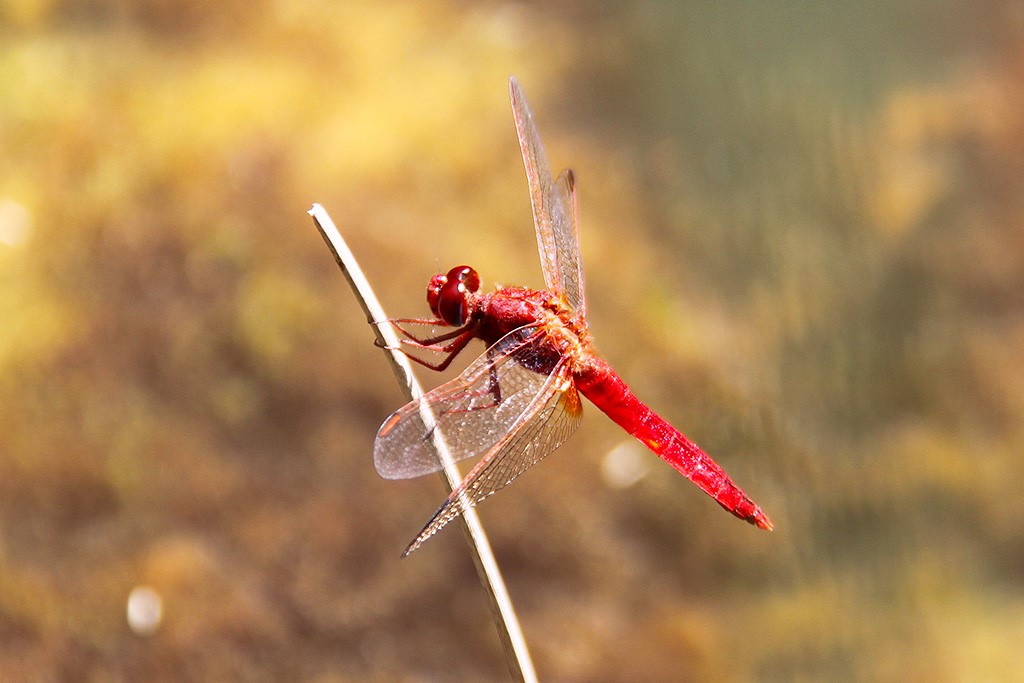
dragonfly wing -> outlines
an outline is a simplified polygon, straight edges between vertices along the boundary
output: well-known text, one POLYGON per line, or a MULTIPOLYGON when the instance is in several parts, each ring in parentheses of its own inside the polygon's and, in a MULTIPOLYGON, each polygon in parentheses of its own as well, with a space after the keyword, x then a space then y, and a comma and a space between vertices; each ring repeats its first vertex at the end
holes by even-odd
POLYGON ((437 471, 443 467, 436 454, 435 440, 442 440, 455 461, 484 454, 507 432, 545 384, 548 376, 529 369, 518 361, 532 358, 544 336, 535 326, 525 326, 509 333, 493 345, 457 377, 404 406, 384 421, 377 434, 374 445, 374 464, 380 476, 389 479, 406 479, 437 471))
POLYGON ((531 402, 500 441, 496 442, 451 494, 408 547, 404 554, 408 555, 455 517, 505 486, 562 444, 578 427, 582 414, 582 405, 567 364, 563 359, 548 377, 531 402))
POLYGON ((528 180, 543 273, 548 289, 564 295, 571 307, 578 309, 582 302, 582 283, 578 239, 576 231, 571 170, 562 174, 568 182, 559 181, 559 185, 568 185, 568 190, 560 190, 552 180, 549 164, 531 112, 518 82, 513 76, 510 80, 510 95, 516 127, 528 180))
POLYGON ((565 224, 554 224, 554 234, 558 259, 559 269, 567 301, 575 309, 577 317, 581 318, 585 317, 584 278, 579 244, 578 209, 574 174, 571 169, 564 169, 556 182, 556 189, 567 218, 565 224))

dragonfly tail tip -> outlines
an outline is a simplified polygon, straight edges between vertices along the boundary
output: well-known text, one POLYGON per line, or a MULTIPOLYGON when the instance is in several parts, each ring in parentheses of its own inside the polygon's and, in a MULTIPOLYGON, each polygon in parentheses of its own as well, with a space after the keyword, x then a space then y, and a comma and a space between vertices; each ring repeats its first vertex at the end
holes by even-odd
POLYGON ((747 520, 759 528, 768 531, 774 531, 774 523, 759 509, 747 520))

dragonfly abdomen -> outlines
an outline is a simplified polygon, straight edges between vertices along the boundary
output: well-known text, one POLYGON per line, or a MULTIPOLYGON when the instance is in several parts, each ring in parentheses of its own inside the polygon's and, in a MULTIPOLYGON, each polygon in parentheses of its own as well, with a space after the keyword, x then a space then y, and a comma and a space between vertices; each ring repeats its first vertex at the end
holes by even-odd
POLYGON ((763 529, 772 529, 772 523, 756 504, 737 487, 717 463, 696 445, 636 397, 625 383, 605 361, 594 357, 575 373, 576 386, 585 396, 614 421, 678 471, 692 481, 724 508, 738 517, 763 529))

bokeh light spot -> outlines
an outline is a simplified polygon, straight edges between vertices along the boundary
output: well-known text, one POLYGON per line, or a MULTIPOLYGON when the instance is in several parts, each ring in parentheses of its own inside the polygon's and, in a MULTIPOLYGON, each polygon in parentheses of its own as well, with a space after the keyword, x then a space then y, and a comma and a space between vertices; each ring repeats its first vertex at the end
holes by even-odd
POLYGON ((616 489, 623 489, 631 487, 645 477, 650 467, 645 457, 646 453, 636 443, 629 441, 623 441, 605 455, 601 465, 601 472, 604 482, 610 487, 616 489))
POLYGON ((163 602, 159 593, 153 588, 146 586, 140 586, 133 589, 128 597, 126 613, 129 626, 136 634, 146 636, 151 635, 156 632, 162 622, 163 612, 163 602))
POLYGON ((27 241, 31 233, 31 217, 29 211, 20 203, 7 199, 0 199, 0 243, 13 247, 22 245, 27 241))

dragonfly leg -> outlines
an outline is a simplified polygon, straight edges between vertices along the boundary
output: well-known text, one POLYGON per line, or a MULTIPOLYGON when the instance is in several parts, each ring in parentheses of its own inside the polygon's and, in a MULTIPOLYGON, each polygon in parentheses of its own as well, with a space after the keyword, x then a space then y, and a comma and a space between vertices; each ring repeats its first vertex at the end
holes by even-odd
MULTIPOLYGON (((497 370, 492 364, 489 370, 490 382, 489 380, 490 388, 487 390, 494 396, 494 406, 498 405, 502 401, 501 393, 501 389, 497 372, 497 370)), ((492 351, 489 347, 487 353, 491 354, 492 351)))
MULTIPOLYGON (((496 368, 492 365, 487 373, 489 377, 488 386, 481 389, 466 394, 474 397, 468 408, 449 409, 439 413, 438 417, 458 413, 466 413, 478 410, 485 410, 497 407, 501 402, 501 390, 496 368), (476 404, 475 397, 482 397, 489 394, 493 396, 493 401, 486 404, 476 404)), ((424 435, 424 441, 431 439, 436 428, 436 423, 424 435)), ((493 356, 493 349, 489 347, 486 352, 489 358, 493 356)), ((450 362, 458 352, 454 352, 445 361, 450 362)), ((406 354, 411 359, 418 360, 406 354)))
MULTIPOLYGON (((488 371, 488 381, 487 385, 471 392, 467 392, 467 396, 480 397, 490 395, 494 398, 490 403, 482 404, 477 404, 475 399, 470 407, 445 412, 471 412, 477 410, 494 408, 500 404, 502 399, 501 388, 499 379, 496 368, 492 365, 488 371)), ((493 350, 490 347, 486 352, 489 358, 493 356, 493 350)), ((449 359, 455 357, 450 355, 449 359)))
POLYGON ((387 323, 392 325, 396 330, 409 340, 417 343, 421 347, 433 346, 439 342, 446 341, 457 338, 465 332, 469 326, 463 326, 442 334, 432 337, 419 337, 414 334, 403 327, 403 324, 418 324, 434 326, 448 326, 443 320, 435 319, 391 319, 384 321, 371 323, 378 325, 387 323))
POLYGON ((375 325, 390 324, 417 324, 439 326, 449 326, 444 321, 439 318, 391 318, 381 321, 371 321, 371 324, 375 325))
POLYGON ((439 372, 444 371, 474 337, 474 329, 462 329, 458 337, 451 343, 442 347, 422 343, 410 340, 401 340, 411 347, 447 354, 440 362, 434 363, 411 354, 403 347, 399 348, 410 360, 430 369, 439 372))
POLYGON ((461 327, 457 334, 453 335, 444 335, 445 339, 439 339, 431 343, 424 342, 419 340, 409 339, 401 339, 400 343, 403 347, 408 347, 430 351, 438 353, 447 354, 457 348, 460 349, 466 346, 462 339, 467 333, 471 339, 473 335, 472 331, 461 327), (447 344, 443 344, 447 341, 451 342, 447 344))

